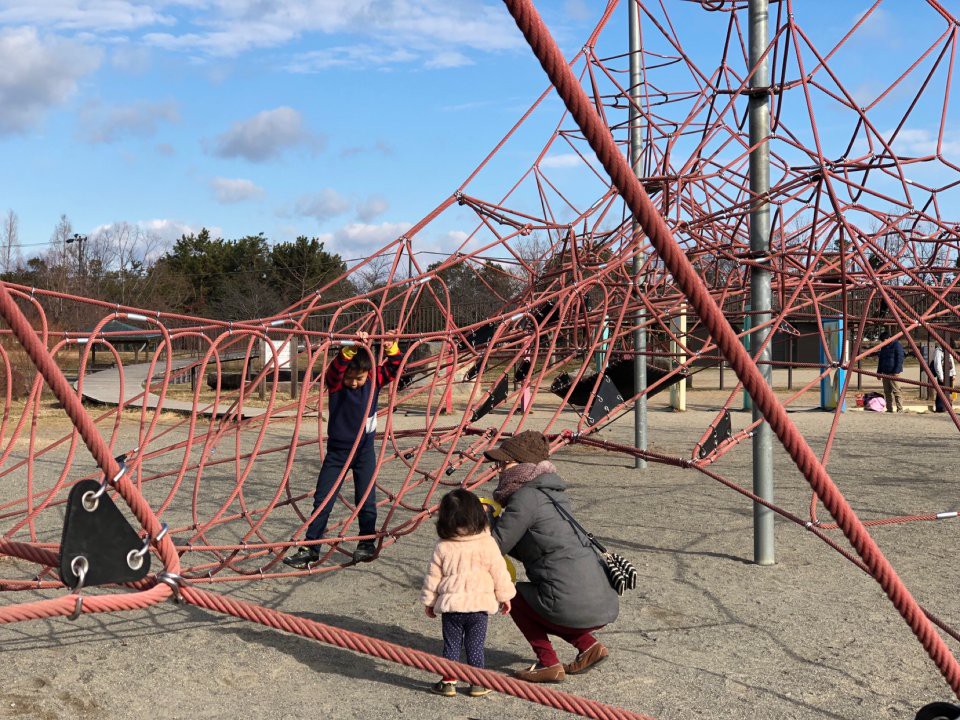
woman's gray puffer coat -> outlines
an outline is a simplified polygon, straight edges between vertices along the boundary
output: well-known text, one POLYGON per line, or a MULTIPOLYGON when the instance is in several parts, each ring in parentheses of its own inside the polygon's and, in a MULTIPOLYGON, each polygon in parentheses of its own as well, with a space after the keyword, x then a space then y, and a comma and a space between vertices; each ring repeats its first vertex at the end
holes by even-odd
POLYGON ((509 497, 502 513, 493 523, 492 534, 502 552, 515 558, 523 564, 529 582, 518 582, 517 591, 536 612, 552 623, 573 628, 599 627, 616 620, 619 610, 619 598, 609 583, 599 557, 587 539, 578 533, 551 502, 546 493, 569 512, 570 505, 565 492, 566 483, 555 473, 546 473, 531 480, 509 497))

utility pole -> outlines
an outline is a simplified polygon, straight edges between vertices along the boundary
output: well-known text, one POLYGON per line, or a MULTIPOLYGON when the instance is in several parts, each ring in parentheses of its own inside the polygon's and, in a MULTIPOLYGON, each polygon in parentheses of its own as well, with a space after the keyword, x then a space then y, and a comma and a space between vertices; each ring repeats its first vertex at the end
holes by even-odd
POLYGON ((75 233, 72 237, 65 239, 66 244, 77 243, 78 263, 78 273, 81 280, 81 288, 85 287, 86 267, 85 269, 83 250, 88 238, 86 236, 75 233))
MULTIPOLYGON (((770 233, 770 213, 768 197, 770 186, 769 153, 770 106, 769 63, 765 54, 769 41, 769 0, 750 0, 748 12, 749 38, 749 69, 750 75, 748 100, 750 153, 749 162, 749 182, 752 201, 750 213, 750 241, 751 255, 755 263, 751 270, 751 328, 758 328, 751 332, 751 348, 765 348, 755 356, 761 373, 768 384, 772 382, 771 349, 767 341, 771 316, 770 233)), ((753 435, 753 491, 758 497, 773 503, 772 430, 753 402, 752 415, 754 421, 760 421, 753 435)), ((753 508, 754 522, 754 561, 759 565, 775 564, 774 531, 774 512, 756 501, 753 508)))
MULTIPOLYGON (((641 115, 639 111, 641 96, 641 85, 643 81, 641 50, 640 15, 637 0, 628 0, 629 12, 630 95, 631 101, 629 112, 629 138, 630 162, 635 174, 640 177, 642 173, 641 163, 642 153, 642 133, 640 125, 641 115)), ((645 391, 647 387, 645 309, 642 305, 634 312, 633 323, 634 366, 633 370, 634 390, 639 396, 634 405, 635 448, 642 451, 647 450, 647 398, 645 391)), ((632 292, 639 296, 639 277, 642 265, 640 228, 635 219, 632 225, 632 234, 635 244, 632 266, 632 292)), ((635 457, 635 469, 646 469, 647 463, 643 457, 635 457)), ((635 301, 639 302, 639 297, 635 297, 635 301)))

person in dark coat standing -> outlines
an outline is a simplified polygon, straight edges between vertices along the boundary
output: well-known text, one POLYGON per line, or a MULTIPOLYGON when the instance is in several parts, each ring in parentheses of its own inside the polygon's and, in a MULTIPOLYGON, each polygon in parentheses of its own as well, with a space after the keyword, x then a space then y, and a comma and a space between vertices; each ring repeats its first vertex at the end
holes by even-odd
POLYGON ((518 678, 531 682, 562 682, 566 675, 584 672, 606 659, 609 651, 592 633, 614 621, 619 614, 619 599, 609 582, 600 560, 587 538, 581 536, 555 506, 554 501, 570 512, 570 502, 565 491, 566 485, 549 459, 549 444, 542 432, 526 431, 504 441, 500 446, 484 453, 486 458, 497 463, 502 468, 493 499, 503 505, 503 511, 492 523, 492 534, 501 551, 523 563, 528 582, 519 582, 510 614, 518 628, 530 644, 538 661, 529 669, 516 672, 518 678), (574 646, 579 653, 572 662, 562 665, 548 635, 557 636, 574 646))
MULTIPOLYGON (((878 361, 877 374, 888 377, 881 377, 887 412, 894 412, 894 402, 896 412, 903 412, 902 397, 898 377, 902 372, 905 353, 899 340, 894 339, 881 347, 877 355, 878 361)), ((889 338, 888 332, 884 329, 880 334, 881 344, 889 338)))

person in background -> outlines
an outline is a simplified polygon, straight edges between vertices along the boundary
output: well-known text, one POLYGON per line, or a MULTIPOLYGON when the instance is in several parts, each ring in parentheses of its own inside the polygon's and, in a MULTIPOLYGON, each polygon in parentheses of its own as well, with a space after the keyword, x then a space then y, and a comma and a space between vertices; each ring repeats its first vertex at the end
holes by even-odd
MULTIPOLYGON (((956 371, 953 357, 943 344, 937 344, 933 353, 931 369, 936 384, 942 391, 948 402, 952 403, 951 395, 956 376, 956 371)), ((935 390, 935 413, 947 412, 947 407, 939 392, 935 390)))
POLYGON ((899 375, 902 373, 905 353, 903 347, 897 338, 888 342, 889 334, 887 330, 883 328, 878 336, 881 343, 887 342, 880 349, 877 356, 878 361, 877 368, 877 374, 881 376, 887 412, 903 412, 902 397, 899 385, 899 375))

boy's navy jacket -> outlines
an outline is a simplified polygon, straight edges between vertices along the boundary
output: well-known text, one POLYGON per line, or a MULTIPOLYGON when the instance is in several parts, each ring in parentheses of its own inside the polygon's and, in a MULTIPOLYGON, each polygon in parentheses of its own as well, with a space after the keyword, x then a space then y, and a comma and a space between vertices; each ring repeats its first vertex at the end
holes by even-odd
POLYGON ((878 360, 877 373, 887 375, 897 375, 902 372, 905 353, 903 347, 897 339, 880 349, 877 355, 878 360))
POLYGON ((379 392, 381 387, 395 380, 401 361, 401 353, 388 355, 382 364, 369 373, 366 383, 355 389, 349 389, 342 384, 350 360, 340 351, 327 368, 325 375, 325 384, 330 394, 329 403, 328 442, 331 446, 352 448, 358 434, 363 433, 358 449, 372 440, 375 435, 379 392))

